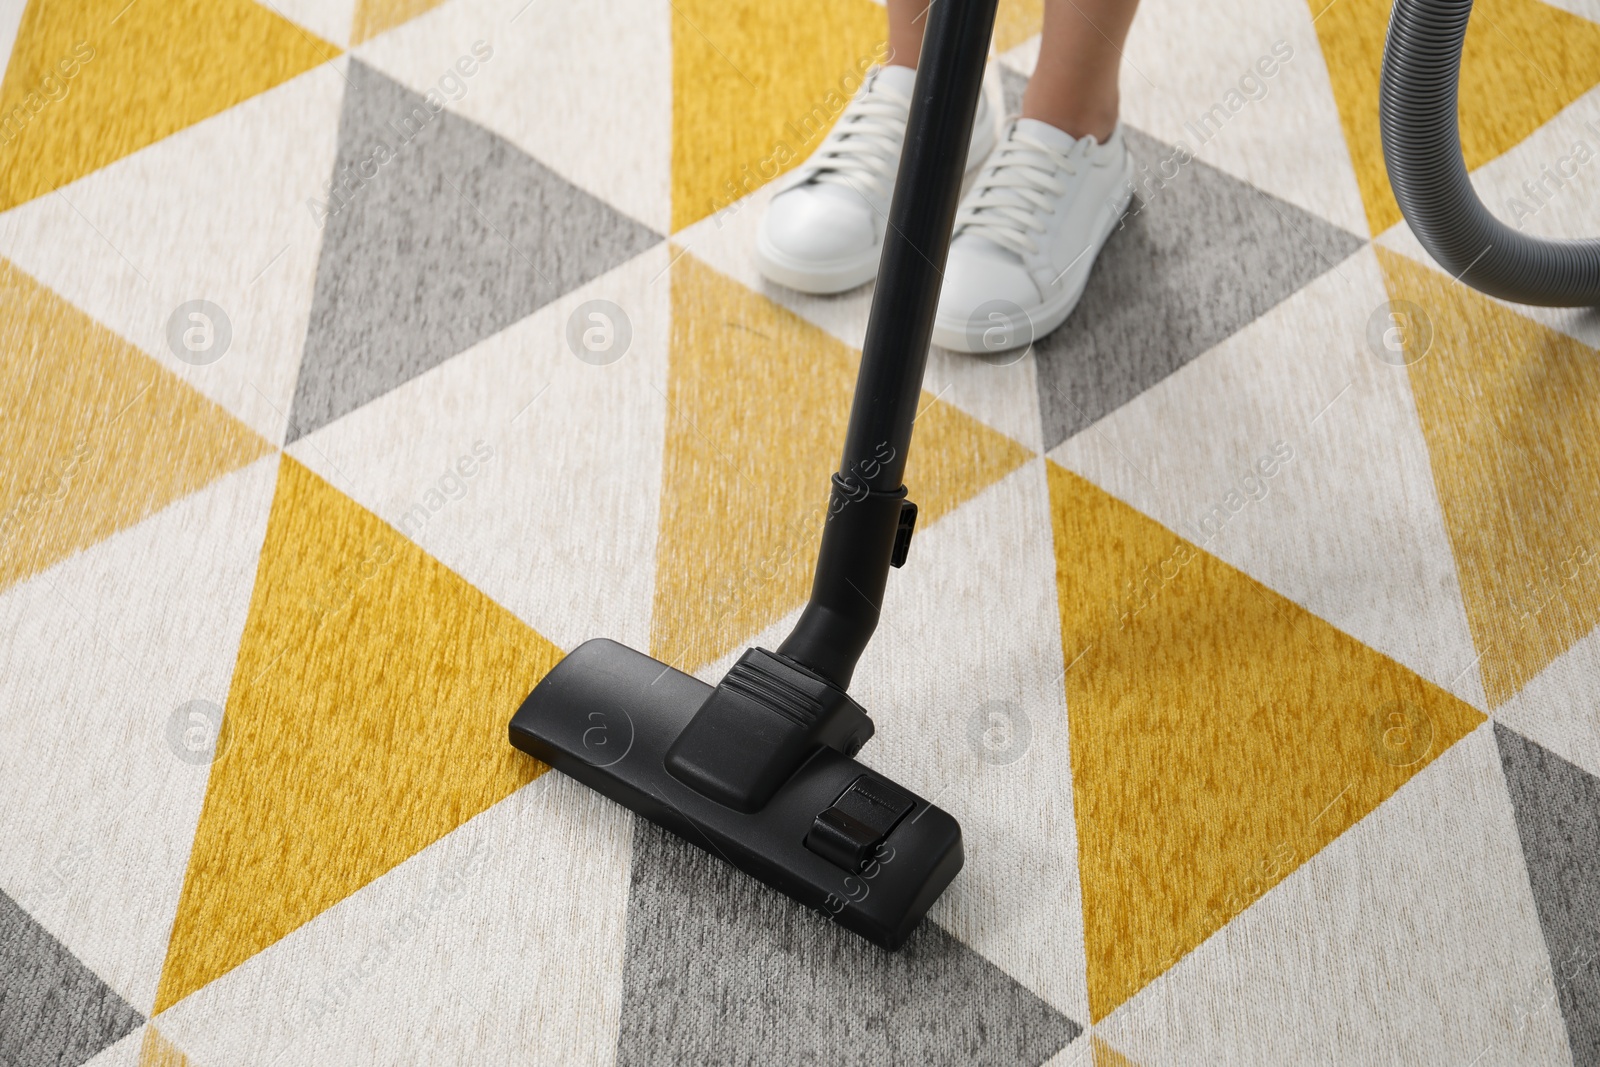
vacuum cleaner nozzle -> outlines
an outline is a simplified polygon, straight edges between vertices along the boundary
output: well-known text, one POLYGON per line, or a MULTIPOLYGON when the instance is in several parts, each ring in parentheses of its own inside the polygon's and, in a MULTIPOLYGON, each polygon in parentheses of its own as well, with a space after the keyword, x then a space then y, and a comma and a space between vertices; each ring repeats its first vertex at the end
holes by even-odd
POLYGON ((618 643, 596 638, 575 649, 535 687, 509 724, 512 744, 881 946, 898 948, 960 869, 963 859, 960 828, 954 818, 851 758, 873 731, 863 710, 825 679, 775 653, 751 648, 716 688, 618 643))
POLYGON ((978 99, 998 0, 948 0, 930 7, 840 466, 833 476, 810 599, 778 650, 749 649, 716 687, 611 641, 592 640, 576 648, 535 687, 509 724, 512 744, 883 947, 898 948, 959 871, 964 858, 957 820, 852 758, 873 732, 871 720, 845 691, 877 624, 890 570, 905 564, 917 514, 903 479, 978 99))

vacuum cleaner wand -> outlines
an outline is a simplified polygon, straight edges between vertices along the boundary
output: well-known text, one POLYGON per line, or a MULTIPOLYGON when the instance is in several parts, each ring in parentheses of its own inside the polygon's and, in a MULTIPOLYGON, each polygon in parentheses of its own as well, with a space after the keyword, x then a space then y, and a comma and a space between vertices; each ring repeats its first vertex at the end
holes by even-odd
POLYGON ((904 563, 917 512, 901 484, 998 0, 941 0, 930 8, 841 464, 834 477, 811 596, 793 631, 775 652, 749 648, 716 687, 614 642, 591 639, 572 652, 537 685, 510 721, 510 743, 884 947, 898 948, 962 867, 961 829, 952 816, 852 759, 873 732, 872 721, 846 691, 858 660, 876 627, 889 570, 904 563))

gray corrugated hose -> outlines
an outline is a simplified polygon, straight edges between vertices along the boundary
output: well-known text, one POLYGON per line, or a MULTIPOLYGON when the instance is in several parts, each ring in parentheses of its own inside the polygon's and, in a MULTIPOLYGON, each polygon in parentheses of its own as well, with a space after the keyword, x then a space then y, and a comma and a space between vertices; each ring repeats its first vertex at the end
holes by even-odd
POLYGON ((1423 246, 1446 271, 1487 294, 1518 303, 1551 306, 1585 306, 1600 303, 1600 239, 1549 240, 1528 236, 1502 223, 1487 210, 1472 188, 1462 157, 1457 120, 1457 87, 1462 47, 1473 0, 1395 0, 1389 27, 1380 88, 1380 122, 1387 175, 1407 221, 1423 246))

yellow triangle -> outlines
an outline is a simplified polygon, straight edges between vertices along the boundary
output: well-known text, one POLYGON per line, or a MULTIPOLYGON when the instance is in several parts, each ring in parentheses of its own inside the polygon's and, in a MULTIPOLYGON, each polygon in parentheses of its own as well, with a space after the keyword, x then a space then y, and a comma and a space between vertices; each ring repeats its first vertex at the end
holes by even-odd
POLYGON ((338 48, 249 0, 28 0, 0 90, 0 212, 58 188, 154 142, 236 104, 339 54, 338 48))
POLYGON ((1479 712, 1052 462, 1049 469, 1081 876, 1091 1018, 1097 1023, 1377 805, 1484 718, 1479 712))
POLYGON ((1539 324, 1410 259, 1375 245, 1392 299, 1409 301, 1425 310, 1431 325, 1431 344, 1408 371, 1455 560, 1463 600, 1490 708, 1500 705, 1600 622, 1600 352, 1539 324))
POLYGON ((861 74, 886 56, 884 8, 867 0, 675 0, 672 17, 673 69, 672 230, 676 231, 740 199, 804 159, 819 144, 861 82, 861 74))
POLYGON ((357 45, 377 35, 428 12, 441 4, 445 0, 360 0, 354 15, 351 36, 351 45, 357 45))
POLYGON ((138 1067, 190 1067, 190 1062, 186 1055, 157 1030, 153 1024, 147 1024, 142 1039, 138 1063, 138 1067))
POLYGON ((383 522, 285 455, 225 714, 221 754, 213 765, 155 1005, 157 1013, 249 958, 537 776, 546 768, 509 747, 505 724, 529 689, 561 657, 558 649, 383 522))
MULTIPOLYGON (((1600 25, 1536 0, 1475 0, 1464 44, 1459 86, 1459 119, 1463 155, 1469 171, 1509 150, 1600 81, 1600 25)), ((1402 218, 1387 180, 1379 131, 1378 93, 1384 43, 1392 0, 1308 0, 1313 16, 1372 235, 1378 235, 1402 218)))
POLYGON ((1090 1043, 1093 1067, 1139 1067, 1136 1063, 1125 1056, 1114 1048, 1097 1034, 1090 1034, 1090 1043))
POLYGON ((0 590, 126 527, 270 451, 268 443, 159 364, 5 260, 0 260, 0 396, 6 397, 5 434, 0 441, 0 590))
MULTIPOLYGON (((676 262, 671 280, 673 317, 652 643, 652 654, 687 671, 699 668, 777 620, 806 600, 826 509, 829 476, 836 468, 860 355, 824 331, 683 253, 676 262)), ((924 392, 906 476, 921 530, 1032 457, 1028 449, 924 392)))
POLYGON ((993 49, 1002 54, 1041 32, 1044 6, 1044 0, 1000 0, 993 32, 993 49))

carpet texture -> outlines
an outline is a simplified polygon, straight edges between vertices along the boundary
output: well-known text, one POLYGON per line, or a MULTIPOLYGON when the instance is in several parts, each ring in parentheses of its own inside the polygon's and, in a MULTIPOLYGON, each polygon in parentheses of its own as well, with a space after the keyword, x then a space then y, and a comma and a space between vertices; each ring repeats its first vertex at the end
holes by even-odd
MULTIPOLYGON (((1442 274, 1407 230, 1385 179, 1374 108, 1387 6, 1379 0, 1144 0, 1126 50, 1121 94, 1138 190, 1071 321, 1027 351, 982 359, 932 351, 906 477, 920 524, 852 688, 878 726, 861 758, 961 820, 967 865, 902 951, 886 954, 508 746, 505 722, 531 686, 586 637, 610 636, 714 681, 747 646, 779 643, 804 603, 872 290, 816 299, 760 280, 750 250, 774 180, 813 150, 884 47, 884 10, 869 0, 533 0, 17 0, 0 13, 0 634, 0 1064, 195 1067, 313 1063, 1224 1065, 1600 1065, 1600 317, 1486 299, 1442 274)), ((1502 218, 1541 236, 1600 233, 1600 8, 1591 0, 1478 0, 1462 64, 1462 142, 1479 193, 1502 218)), ((1004 0, 988 82, 997 110, 1014 111, 1039 54, 1039 0, 1004 0)))

